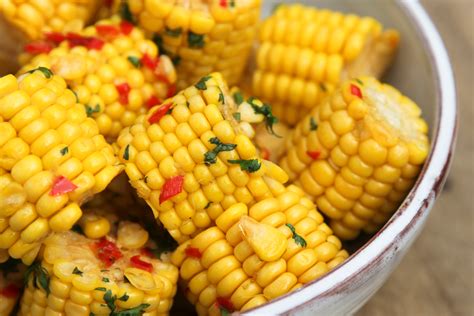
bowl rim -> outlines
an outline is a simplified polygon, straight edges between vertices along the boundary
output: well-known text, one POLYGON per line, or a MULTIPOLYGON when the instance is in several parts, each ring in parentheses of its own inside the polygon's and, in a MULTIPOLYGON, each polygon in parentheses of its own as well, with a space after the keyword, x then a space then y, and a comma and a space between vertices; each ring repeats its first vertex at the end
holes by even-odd
POLYGON ((295 312, 302 304, 340 294, 348 291, 348 284, 359 274, 363 275, 383 263, 390 250, 398 251, 399 244, 410 241, 416 233, 415 228, 423 225, 430 211, 446 180, 451 162, 458 128, 458 111, 456 101, 455 83, 451 63, 441 36, 427 13, 418 0, 412 1, 396 0, 396 4, 412 22, 429 56, 429 61, 432 68, 436 86, 436 120, 431 152, 414 186, 398 209, 391 218, 375 235, 338 267, 316 280, 305 285, 296 291, 277 298, 266 304, 247 311, 241 314, 248 315, 271 315, 295 312))

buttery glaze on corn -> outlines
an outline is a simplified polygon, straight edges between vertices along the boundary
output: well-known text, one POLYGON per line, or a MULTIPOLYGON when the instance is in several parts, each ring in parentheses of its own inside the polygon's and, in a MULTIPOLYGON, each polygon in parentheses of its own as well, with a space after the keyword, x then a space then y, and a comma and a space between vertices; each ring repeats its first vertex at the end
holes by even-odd
POLYGON ((196 308, 199 315, 220 315, 220 309, 225 308, 228 312, 242 311, 259 306, 277 297, 292 291, 328 272, 347 258, 349 254, 341 248, 341 243, 324 222, 323 218, 309 199, 304 196, 304 192, 295 186, 287 187, 271 179, 268 183, 274 196, 258 202, 249 208, 243 203, 234 204, 223 212, 216 220, 216 227, 209 228, 183 244, 172 254, 171 261, 180 268, 180 275, 186 285, 185 295, 196 308), (287 224, 291 224, 297 234, 305 240, 305 246, 296 242, 287 224), (188 249, 195 249, 192 253, 188 249), (191 255, 196 252, 200 255, 191 255))
POLYGON ((323 9, 316 9, 298 4, 290 5, 278 5, 274 14, 263 23, 259 33, 260 44, 256 59, 257 68, 253 75, 253 94, 272 104, 275 113, 284 122, 293 126, 338 86, 344 79, 367 75, 379 78, 391 63, 399 41, 399 34, 393 30, 383 30, 382 25, 373 18, 356 16, 352 14, 344 14, 323 9))
POLYGON ((391 86, 379 82, 373 78, 365 77, 346 82, 322 104, 316 108, 297 125, 287 143, 287 152, 280 162, 283 169, 289 174, 290 180, 304 189, 307 194, 313 198, 321 211, 331 219, 330 224, 336 235, 344 239, 354 239, 362 229, 368 233, 374 233, 388 220, 412 187, 429 152, 428 127, 426 123, 421 117, 421 110, 415 103, 391 86))
POLYGON ((81 216, 82 212, 79 205, 96 193, 101 192, 122 169, 111 147, 100 134, 96 122, 86 116, 85 106, 77 102, 74 93, 68 89, 65 80, 43 69, 16 78, 10 75, 0 78, 0 260, 5 260, 10 256, 14 258, 21 258, 25 264, 31 264, 39 252, 42 241, 51 231, 60 232, 69 230, 81 216), (61 178, 71 184, 77 188, 66 193, 52 194, 55 182, 61 178))

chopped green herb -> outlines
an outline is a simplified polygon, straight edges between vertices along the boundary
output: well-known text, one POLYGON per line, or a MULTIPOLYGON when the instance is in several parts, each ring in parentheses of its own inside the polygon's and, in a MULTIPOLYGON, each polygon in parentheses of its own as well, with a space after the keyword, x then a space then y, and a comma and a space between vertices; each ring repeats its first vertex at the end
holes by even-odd
POLYGON ((93 109, 90 105, 85 105, 85 109, 86 111, 87 117, 92 117, 94 113, 99 113, 100 111, 100 105, 98 104, 97 103, 93 109))
POLYGON ((145 311, 143 311, 151 305, 149 304, 140 304, 139 306, 129 309, 116 312, 114 312, 110 315, 115 316, 138 316, 142 315, 145 311))
POLYGON ((83 272, 76 267, 75 267, 72 273, 77 275, 82 276, 83 274, 83 272))
POLYGON ((115 305, 116 295, 112 295, 112 291, 110 290, 106 290, 105 294, 104 294, 103 298, 108 307, 111 311, 112 313, 115 311, 116 307, 115 305))
POLYGON ((315 131, 317 130, 318 126, 314 118, 312 116, 310 119, 310 129, 311 131, 315 131))
POLYGON ((33 69, 27 72, 28 73, 34 73, 35 71, 39 71, 43 73, 44 76, 48 79, 52 77, 53 75, 52 71, 49 69, 45 67, 39 67, 35 69, 33 69))
POLYGON ((219 306, 220 314, 222 316, 229 316, 231 314, 225 307, 221 306, 219 306))
POLYGON ((234 164, 239 164, 241 168, 242 171, 247 171, 251 173, 255 172, 260 169, 261 165, 261 164, 258 159, 253 159, 247 160, 240 159, 236 160, 227 160, 229 163, 234 164))
POLYGON ((118 300, 126 302, 124 301, 127 301, 129 299, 129 295, 126 294, 128 293, 124 293, 123 296, 119 297, 118 300))
POLYGON ((130 155, 129 151, 130 145, 128 144, 125 148, 123 155, 123 159, 127 160, 128 161, 130 157, 130 155))
POLYGON ((207 166, 208 166, 217 162, 217 157, 218 153, 226 151, 230 151, 234 149, 238 145, 234 144, 229 144, 223 143, 216 137, 214 137, 209 139, 209 143, 216 145, 216 147, 210 151, 206 152, 204 155, 204 161, 207 166))
POLYGON ((207 88, 206 82, 210 79, 211 79, 211 76, 204 76, 206 77, 202 77, 195 85, 196 88, 200 90, 206 90, 207 88))
POLYGON ((45 291, 47 296, 48 296, 50 292, 49 285, 50 281, 50 277, 48 271, 38 262, 37 262, 29 266, 25 272, 25 284, 28 284, 31 275, 33 275, 34 279, 33 285, 34 283, 35 288, 37 288, 41 287, 45 291))
POLYGON ((135 21, 133 15, 131 11, 127 0, 121 0, 121 1, 119 9, 119 14, 122 19, 123 20, 127 21, 133 24, 135 24, 135 21))
POLYGON ((103 277, 102 280, 103 282, 108 283, 110 282, 109 278, 103 277))
POLYGON ((75 226, 74 224, 71 230, 79 234, 84 235, 84 233, 80 225, 79 224, 75 224, 75 226))
POLYGON ((204 35, 197 34, 190 31, 189 30, 188 37, 188 43, 189 47, 196 48, 200 48, 204 47, 205 42, 204 41, 204 35))
POLYGON ((258 106, 258 105, 254 103, 255 98, 254 97, 250 97, 247 101, 252 107, 255 113, 257 114, 261 114, 265 116, 265 121, 267 130, 272 134, 277 137, 281 137, 274 132, 273 127, 274 124, 278 123, 278 118, 273 115, 271 106, 265 102, 262 106, 258 106))
POLYGON ((304 248, 307 246, 305 239, 296 233, 296 230, 293 225, 292 225, 288 223, 286 225, 291 231, 293 235, 292 238, 294 239, 295 243, 299 245, 304 248))
POLYGON ((130 63, 136 68, 140 68, 142 66, 141 62, 139 58, 135 56, 128 56, 127 58, 130 63))
POLYGON ((240 122, 241 120, 241 113, 239 112, 234 112, 232 115, 236 121, 240 122))
POLYGON ((67 146, 63 148, 60 150, 60 152, 62 156, 66 155, 69 151, 68 147, 67 146))
POLYGON ((219 94, 219 96, 218 101, 222 104, 226 103, 225 102, 225 98, 223 93, 222 90, 221 90, 219 94))
POLYGON ((110 270, 106 269, 104 269, 99 271, 103 272, 108 272, 110 270))
POLYGON ((320 83, 320 88, 325 92, 327 92, 327 88, 325 84, 324 83, 320 83))
POLYGON ((233 96, 234 101, 235 101, 239 106, 242 102, 243 104, 244 98, 241 92, 239 91, 238 91, 234 93, 233 96))
POLYGON ((165 32, 168 36, 175 37, 176 37, 180 36, 182 32, 182 28, 178 28, 172 29, 166 27, 165 32))
POLYGON ((98 287, 96 288, 95 289, 95 290, 100 291, 106 292, 108 290, 104 287, 98 287))
POLYGON ((359 79, 358 78, 354 79, 356 82, 363 86, 365 84, 359 79))

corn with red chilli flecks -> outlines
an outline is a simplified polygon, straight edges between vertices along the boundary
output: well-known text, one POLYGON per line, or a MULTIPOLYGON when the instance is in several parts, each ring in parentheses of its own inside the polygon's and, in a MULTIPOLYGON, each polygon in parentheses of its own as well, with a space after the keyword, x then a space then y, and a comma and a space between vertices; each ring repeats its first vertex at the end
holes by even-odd
POLYGON ((23 285, 23 275, 25 267, 21 262, 15 259, 9 259, 9 260, 0 264, 0 315, 5 316, 11 315, 12 312, 20 296, 23 285))
POLYGON ((295 3, 295 5, 280 5, 272 16, 263 23, 259 38, 261 43, 257 53, 257 69, 253 77, 253 94, 272 103, 275 115, 287 124, 294 125, 302 118, 344 79, 365 75, 380 77, 392 61, 399 41, 399 34, 393 30, 382 30, 381 24, 372 18, 366 17, 362 18, 351 14, 345 15, 341 13, 307 7, 295 3))
POLYGON ((261 0, 216 0, 194 1, 172 0, 138 0, 120 1, 116 0, 114 4, 115 8, 123 13, 129 12, 137 21, 138 25, 146 31, 176 62, 178 74, 178 88, 182 89, 196 82, 202 77, 214 71, 219 71, 230 84, 234 84, 239 81, 247 61, 256 34, 256 30, 259 20, 261 0))
POLYGON ((198 83, 180 92, 174 97, 165 101, 162 105, 152 108, 147 115, 139 117, 136 123, 128 129, 123 130, 117 141, 120 148, 119 157, 126 166, 125 170, 137 192, 154 210, 155 215, 174 238, 180 243, 204 229, 212 225, 214 220, 227 208, 239 201, 250 205, 272 193, 263 180, 265 175, 283 183, 287 180, 287 175, 277 166, 269 161, 261 160, 250 138, 254 134, 251 123, 265 122, 270 130, 275 119, 271 113, 271 109, 256 99, 252 99, 237 106, 220 74, 214 73, 201 79, 198 83))
POLYGON ((294 186, 287 187, 272 180, 270 184, 274 197, 265 199, 248 208, 242 203, 235 204, 230 207, 216 219, 217 226, 207 229, 180 246, 171 257, 171 262, 180 267, 180 276, 185 281, 187 297, 196 308, 199 315, 219 315, 222 310, 229 312, 246 310, 260 305, 296 289, 328 272, 347 258, 349 254, 341 248, 341 243, 324 222, 321 214, 317 212, 312 202, 304 196, 304 191, 294 186))
POLYGON ((79 205, 94 194, 103 191, 108 184, 122 169, 111 147, 99 133, 96 122, 88 117, 82 104, 77 103, 74 93, 66 87, 66 82, 46 68, 40 68, 16 78, 11 74, 0 79, 0 260, 8 257, 21 258, 24 263, 31 264, 39 251, 42 241, 52 231, 68 231, 82 214, 79 205))
POLYGON ((116 138, 122 128, 130 126, 140 114, 146 113, 148 107, 161 103, 163 99, 174 95, 175 89, 176 74, 171 60, 165 55, 158 56, 158 49, 153 42, 144 38, 143 32, 129 23, 116 17, 109 20, 103 20, 77 34, 66 34, 54 33, 47 36, 46 41, 60 46, 35 57, 23 67, 22 72, 40 66, 50 68, 65 79, 69 86, 76 94, 79 101, 86 105, 87 114, 95 119, 99 127, 99 132, 112 141, 116 138))
POLYGON ((354 239, 362 229, 371 234, 384 224, 397 208, 415 182, 418 174, 429 152, 428 127, 425 121, 420 117, 421 111, 416 104, 393 87, 379 82, 375 79, 368 77, 349 81, 299 123, 288 140, 287 151, 280 164, 288 173, 292 181, 302 187, 308 195, 314 197, 319 209, 331 219, 330 225, 337 236, 346 239, 354 239))
POLYGON ((27 274, 27 286, 21 301, 19 315, 145 315, 167 315, 172 305, 172 301, 177 289, 178 269, 169 262, 168 255, 161 255, 161 260, 156 258, 154 254, 155 245, 148 238, 148 233, 138 224, 127 221, 122 221, 115 225, 111 224, 111 232, 97 239, 88 238, 78 233, 70 231, 61 233, 56 233, 46 240, 41 261, 34 263, 27 274))

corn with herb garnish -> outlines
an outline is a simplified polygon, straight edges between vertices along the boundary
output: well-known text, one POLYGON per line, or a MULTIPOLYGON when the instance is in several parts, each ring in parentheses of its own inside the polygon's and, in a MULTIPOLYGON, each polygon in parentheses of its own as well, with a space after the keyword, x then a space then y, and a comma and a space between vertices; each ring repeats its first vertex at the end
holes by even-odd
POLYGON ((127 16, 145 30, 163 50, 167 54, 173 58, 177 67, 178 77, 178 88, 182 89, 196 82, 202 77, 214 71, 221 72, 227 82, 231 85, 235 84, 239 81, 246 64, 256 34, 256 30, 259 20, 261 0, 210 0, 206 1, 158 0, 115 0, 112 6, 124 16, 127 16))
MULTIPOLYGON (((57 233, 47 239, 41 260, 30 266, 27 275, 27 285, 21 301, 19 315, 128 315, 132 316, 167 315, 172 305, 174 295, 177 289, 178 269, 169 262, 168 255, 161 255, 161 259, 154 256, 156 246, 148 237, 148 233, 138 224, 126 221, 108 223, 112 228, 110 233, 97 239, 89 238, 73 231, 57 233)), ((99 216, 92 212, 84 214, 99 216)))
POLYGON ((281 167, 287 171, 292 181, 302 187, 308 195, 314 197, 319 209, 331 219, 330 224, 336 235, 344 239, 354 239, 362 230, 368 233, 374 233, 384 224, 397 208, 414 184, 417 176, 429 152, 428 126, 421 116, 421 110, 415 103, 391 86, 379 82, 373 78, 365 77, 346 82, 331 96, 299 123, 288 139, 287 152, 280 162, 281 167))
POLYGON ((0 78, 0 260, 6 260, 9 256, 22 259, 25 264, 31 264, 38 253, 43 240, 53 231, 68 231, 81 216, 82 212, 79 206, 94 194, 102 191, 122 169, 111 147, 100 134, 96 122, 87 117, 83 104, 78 103, 73 92, 67 88, 66 83, 61 77, 54 75, 48 68, 40 67, 17 78, 11 75, 0 78))
POLYGON ((398 46, 399 34, 393 30, 384 30, 379 22, 369 17, 359 17, 354 15, 307 7, 300 4, 286 5, 279 5, 271 17, 264 21, 259 34, 260 45, 256 56, 257 68, 253 77, 253 93, 264 100, 271 102, 275 114, 284 122, 293 126, 338 86, 342 80, 363 75, 380 77, 392 61, 398 46))
POLYGON ((253 134, 252 125, 258 122, 265 122, 270 130, 275 119, 267 106, 254 98, 238 106, 228 92, 228 89, 220 74, 214 73, 201 79, 198 83, 180 92, 176 96, 165 101, 162 105, 152 108, 149 113, 138 118, 135 124, 128 129, 123 130, 118 139, 119 157, 126 166, 125 170, 132 185, 138 193, 154 210, 156 216, 173 237, 180 243, 213 224, 214 220, 227 208, 238 202, 252 204, 272 193, 263 180, 263 176, 272 177, 283 183, 287 180, 286 174, 275 164, 261 159, 250 138, 253 134))
POLYGON ((23 275, 25 267, 19 260, 10 258, 6 262, 0 263, 0 315, 5 316, 11 315, 14 308, 21 294, 21 289, 23 286, 23 275))
POLYGON ((186 286, 185 295, 196 308, 199 315, 219 315, 219 311, 234 312, 253 308, 294 290, 326 273, 348 258, 348 253, 341 248, 341 242, 332 233, 331 229, 324 223, 322 215, 316 210, 313 203, 305 197, 302 190, 294 186, 287 187, 273 180, 268 181, 274 196, 258 202, 249 208, 243 203, 234 204, 217 217, 215 226, 204 231, 180 246, 171 257, 172 263, 180 267, 180 275, 186 286))
POLYGON ((47 36, 46 41, 59 46, 50 51, 46 50, 28 62, 19 73, 39 66, 48 67, 64 78, 69 86, 75 93, 79 101, 86 105, 87 115, 95 119, 99 127, 99 131, 110 140, 114 140, 122 129, 131 125, 140 114, 146 113, 147 108, 161 103, 163 99, 167 98, 175 94, 176 74, 171 60, 165 55, 158 56, 158 49, 152 41, 146 39, 143 32, 126 21, 121 21, 117 16, 109 20, 103 20, 94 25, 89 27, 78 33, 69 34, 52 33, 47 36))

